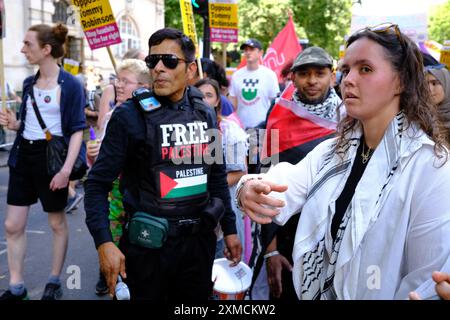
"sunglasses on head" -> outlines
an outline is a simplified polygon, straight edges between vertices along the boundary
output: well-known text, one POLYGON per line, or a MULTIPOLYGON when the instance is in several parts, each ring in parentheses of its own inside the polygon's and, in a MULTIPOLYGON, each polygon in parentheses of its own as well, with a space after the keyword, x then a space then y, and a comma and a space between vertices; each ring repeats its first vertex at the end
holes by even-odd
POLYGON ((183 61, 187 63, 190 63, 191 61, 179 58, 176 55, 172 54, 150 54, 152 55, 148 55, 145 59, 146 64, 149 69, 154 69, 160 60, 161 60, 165 67, 169 68, 170 69, 175 69, 177 66, 179 61, 183 61))
POLYGON ((368 30, 373 32, 376 33, 389 33, 391 29, 392 30, 394 31, 400 44, 401 45, 403 50, 405 51, 406 46, 405 39, 404 39, 402 34, 401 33, 398 25, 388 22, 389 23, 384 23, 371 27, 367 27, 361 30, 362 31, 368 30))

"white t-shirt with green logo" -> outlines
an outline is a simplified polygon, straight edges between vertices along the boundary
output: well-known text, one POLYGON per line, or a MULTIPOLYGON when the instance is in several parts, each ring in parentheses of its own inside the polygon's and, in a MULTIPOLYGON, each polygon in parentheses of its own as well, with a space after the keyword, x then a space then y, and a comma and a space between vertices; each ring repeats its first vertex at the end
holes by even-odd
POLYGON ((239 117, 245 128, 253 128, 255 127, 266 119, 266 115, 271 103, 271 99, 275 98, 279 92, 279 87, 277 77, 275 73, 267 67, 260 65, 258 69, 250 71, 245 67, 238 70, 233 74, 229 91, 231 96, 237 97, 237 114, 239 117))

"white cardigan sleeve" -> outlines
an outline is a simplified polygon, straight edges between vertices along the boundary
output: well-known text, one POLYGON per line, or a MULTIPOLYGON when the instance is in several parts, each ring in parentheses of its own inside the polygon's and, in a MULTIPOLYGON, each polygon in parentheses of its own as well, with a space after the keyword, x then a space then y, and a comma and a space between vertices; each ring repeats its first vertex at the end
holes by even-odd
POLYGON ((288 185, 288 190, 282 193, 272 191, 269 195, 285 202, 285 206, 280 209, 280 214, 274 218, 274 222, 280 225, 284 225, 292 216, 300 212, 304 205, 308 194, 308 190, 311 188, 313 181, 323 160, 323 155, 329 148, 331 139, 321 143, 302 160, 294 165, 286 162, 282 162, 270 168, 266 174, 251 174, 243 176, 240 180, 237 186, 236 196, 238 196, 242 184, 249 180, 256 177, 260 177, 265 180, 273 182, 277 184, 288 185))
POLYGON ((313 150, 301 161, 294 165, 286 162, 280 163, 270 169, 266 175, 266 178, 279 184, 283 184, 288 186, 287 191, 283 193, 273 192, 270 195, 285 202, 285 206, 280 210, 280 214, 274 218, 274 222, 280 225, 284 225, 291 217, 301 211, 305 203, 310 189, 313 183, 313 180, 317 173, 319 168, 323 161, 323 155, 325 151, 329 150, 330 141, 325 141, 320 144, 313 150))
POLYGON ((409 228, 406 241, 404 269, 405 274, 400 283, 396 298, 402 299, 408 296, 409 291, 415 290, 422 298, 426 299, 436 295, 434 282, 431 278, 432 271, 450 272, 450 203, 447 198, 450 190, 450 162, 441 167, 437 167, 433 160, 424 158, 422 162, 429 165, 422 165, 412 173, 415 179, 410 188, 414 188, 410 206, 411 211, 409 228))

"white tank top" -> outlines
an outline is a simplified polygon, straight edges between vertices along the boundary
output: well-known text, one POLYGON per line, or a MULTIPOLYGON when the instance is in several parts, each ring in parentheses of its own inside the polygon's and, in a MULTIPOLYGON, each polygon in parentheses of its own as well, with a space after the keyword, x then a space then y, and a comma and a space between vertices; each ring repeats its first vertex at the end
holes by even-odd
MULTIPOLYGON (((55 88, 47 90, 42 90, 34 87, 33 90, 37 106, 46 125, 52 135, 63 136, 61 124, 61 115, 59 97, 60 86, 58 84, 55 88)), ((22 136, 28 140, 32 140, 45 139, 45 135, 38 121, 31 103, 31 100, 28 96, 26 104, 26 109, 25 128, 22 136)))

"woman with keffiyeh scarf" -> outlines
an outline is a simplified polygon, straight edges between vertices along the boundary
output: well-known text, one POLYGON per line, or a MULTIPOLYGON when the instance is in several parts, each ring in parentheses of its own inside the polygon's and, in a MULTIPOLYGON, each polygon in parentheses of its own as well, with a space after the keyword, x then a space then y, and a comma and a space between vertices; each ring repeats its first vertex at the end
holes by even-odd
POLYGON ((450 272, 450 208, 444 195, 450 191, 450 165, 445 132, 432 102, 423 71, 422 57, 416 45, 401 33, 397 25, 386 24, 378 27, 362 29, 349 38, 342 68, 343 78, 341 87, 347 116, 339 122, 337 138, 323 142, 296 165, 281 163, 273 168, 265 175, 248 175, 243 177, 238 185, 237 199, 244 212, 258 223, 276 222, 281 225, 301 210, 293 253, 293 279, 298 299, 407 299, 413 291, 423 299, 436 298, 435 284, 431 277, 433 271, 450 272))

